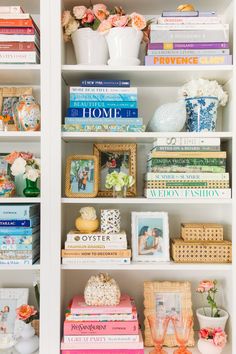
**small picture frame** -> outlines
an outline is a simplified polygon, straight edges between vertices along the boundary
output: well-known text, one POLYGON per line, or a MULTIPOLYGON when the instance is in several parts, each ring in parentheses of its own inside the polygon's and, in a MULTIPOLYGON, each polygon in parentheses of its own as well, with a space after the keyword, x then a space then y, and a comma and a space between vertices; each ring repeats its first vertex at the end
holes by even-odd
MULTIPOLYGON (((147 281, 144 284, 144 308, 145 322, 144 320, 145 328, 145 346, 149 347, 153 346, 153 342, 149 325, 148 318, 149 315, 161 316, 162 317, 169 316, 173 316, 180 319, 187 316, 193 316, 191 294, 191 286, 190 282, 170 282, 166 281, 162 282, 157 281, 153 282, 147 281)), ((169 322, 167 333, 165 338, 164 345, 170 347, 178 346, 175 336, 174 331, 173 324, 169 322)), ((194 346, 194 332, 192 327, 189 338, 188 346, 194 346)))
POLYGON ((98 160, 96 156, 90 155, 74 155, 69 157, 68 157, 66 165, 66 174, 65 193, 67 197, 72 198, 72 197, 77 198, 92 198, 97 196, 98 192, 98 160))
POLYGON ((132 212, 132 257, 133 261, 142 262, 162 262, 170 260, 169 237, 169 232, 168 213, 164 212, 132 212))
POLYGON ((106 189, 105 184, 107 174, 111 173, 115 171, 119 172, 123 172, 133 177, 135 181, 134 185, 127 190, 127 196, 132 197, 136 196, 137 191, 136 190, 137 181, 136 172, 137 144, 94 144, 94 149, 93 147, 94 155, 98 158, 99 168, 99 177, 98 181, 99 185, 99 189, 98 196, 103 197, 112 197, 113 193, 112 189, 106 189))
POLYGON ((12 334, 18 338, 21 332, 24 325, 23 321, 17 319, 16 310, 20 306, 28 303, 29 289, 27 288, 0 288, 0 336, 4 336, 6 334, 12 334))

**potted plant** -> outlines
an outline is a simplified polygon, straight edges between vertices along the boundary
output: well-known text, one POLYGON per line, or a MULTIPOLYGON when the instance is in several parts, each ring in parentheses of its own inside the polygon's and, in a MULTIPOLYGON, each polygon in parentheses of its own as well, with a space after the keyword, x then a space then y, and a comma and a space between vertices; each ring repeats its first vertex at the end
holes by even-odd
POLYGON ((115 7, 114 11, 110 15, 108 18, 103 20, 99 26, 98 31, 105 34, 106 41, 107 40, 110 58, 108 62, 109 65, 117 66, 130 65, 139 65, 140 61, 138 58, 139 54, 140 46, 142 39, 147 37, 148 28, 149 28, 150 21, 147 22, 145 18, 140 14, 134 12, 128 15, 127 16, 121 7, 115 7))
POLYGON ((107 64, 108 56, 108 50, 105 38, 97 30, 102 21, 106 20, 110 13, 104 4, 96 4, 89 7, 81 6, 74 6, 72 12, 68 10, 63 12, 61 21, 64 35, 64 40, 67 42, 72 40, 76 56, 77 64, 92 65, 103 65, 107 64))
POLYGON ((216 130, 217 110, 219 105, 225 106, 227 102, 228 98, 228 94, 224 91, 217 81, 209 80, 200 79, 196 80, 192 80, 184 85, 180 88, 179 93, 180 97, 184 97, 186 102, 187 122, 187 131, 191 132, 214 131, 216 130))
POLYGON ((224 331, 227 320, 229 316, 225 310, 218 308, 216 301, 216 295, 218 291, 217 286, 217 281, 208 280, 204 280, 200 282, 200 283, 196 291, 202 296, 203 304, 202 308, 197 309, 196 313, 200 325, 200 329, 205 328, 222 328, 224 331), (205 298, 206 297, 209 306, 207 308, 204 304, 205 298))
POLYGON ((105 188, 109 189, 113 188, 113 197, 126 197, 127 193, 127 189, 131 187, 135 182, 133 176, 128 175, 122 172, 120 172, 114 171, 106 176, 105 188))
POLYGON ((204 328, 199 331, 199 333, 198 348, 201 354, 220 354, 222 351, 227 342, 227 337, 226 333, 221 329, 223 328, 204 328))

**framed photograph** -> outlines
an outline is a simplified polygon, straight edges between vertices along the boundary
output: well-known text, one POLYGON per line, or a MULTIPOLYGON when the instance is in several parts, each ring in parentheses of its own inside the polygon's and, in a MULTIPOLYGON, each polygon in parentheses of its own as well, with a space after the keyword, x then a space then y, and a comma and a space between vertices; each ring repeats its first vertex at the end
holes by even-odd
POLYGON ((112 196, 112 190, 106 189, 105 184, 107 174, 111 173, 115 171, 119 172, 123 172, 134 177, 135 183, 132 187, 128 189, 127 196, 136 196, 136 185, 137 181, 136 172, 136 158, 137 144, 94 144, 94 155, 98 158, 99 166, 99 179, 98 181, 99 185, 99 189, 98 196, 107 197, 112 196))
POLYGON ((4 176, 9 175, 10 177, 11 173, 10 166, 6 160, 5 162, 5 157, 9 154, 7 153, 0 153, 0 176, 4 176))
MULTIPOLYGON (((191 294, 191 286, 190 282, 148 282, 144 282, 144 308, 145 322, 144 320, 145 328, 145 345, 149 347, 153 346, 153 342, 147 317, 150 315, 154 315, 162 317, 169 316, 174 316, 181 319, 186 316, 193 316, 191 294)), ((167 331, 167 333, 164 344, 169 347, 177 346, 178 344, 175 339, 174 330, 172 323, 170 321, 167 331)), ((194 332, 192 327, 189 339, 188 346, 194 346, 194 332)))
POLYGON ((28 303, 29 289, 27 288, 0 288, 0 335, 8 334, 12 334, 19 338, 24 323, 16 318, 16 309, 20 306, 28 303))
POLYGON ((169 239, 169 234, 168 213, 164 212, 132 212, 132 257, 134 261, 147 262, 155 262, 168 261, 170 260, 169 239))
POLYGON ((66 178, 65 193, 67 197, 85 198, 86 197, 96 197, 98 192, 98 160, 96 156, 90 155, 75 155, 71 156, 67 159, 66 168, 66 178))

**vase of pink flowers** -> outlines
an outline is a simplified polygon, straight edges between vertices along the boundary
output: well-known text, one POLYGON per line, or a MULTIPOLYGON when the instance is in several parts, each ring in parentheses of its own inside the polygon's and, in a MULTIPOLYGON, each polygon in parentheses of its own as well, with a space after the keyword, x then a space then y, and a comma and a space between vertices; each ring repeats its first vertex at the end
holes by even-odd
POLYGON ((197 293, 201 294, 203 306, 201 308, 197 309, 196 314, 200 325, 200 329, 205 328, 220 328, 224 331, 229 315, 225 310, 221 309, 217 306, 216 300, 216 296, 218 292, 217 285, 217 280, 204 280, 200 282, 200 283, 197 289, 197 293), (207 300, 209 306, 205 306, 205 297, 207 300))
POLYGON ((64 40, 67 42, 72 40, 76 58, 77 64, 90 65, 103 65, 107 64, 108 56, 108 49, 106 41, 103 35, 97 30, 102 21, 106 20, 110 14, 107 8, 104 4, 96 4, 89 7, 81 6, 74 6, 72 12, 67 10, 62 13, 62 24, 64 35, 64 40))
POLYGON ((198 348, 201 354, 220 354, 225 346, 227 342, 227 336, 225 332, 220 328, 202 328, 199 332, 198 348))

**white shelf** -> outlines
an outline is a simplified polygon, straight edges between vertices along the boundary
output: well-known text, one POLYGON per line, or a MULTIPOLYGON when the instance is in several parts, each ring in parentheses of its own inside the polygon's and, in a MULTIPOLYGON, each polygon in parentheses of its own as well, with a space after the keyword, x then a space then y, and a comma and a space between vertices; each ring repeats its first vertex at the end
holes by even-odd
POLYGON ((213 79, 223 84, 232 78, 233 70, 233 65, 213 66, 195 66, 191 67, 177 66, 168 67, 140 66, 125 66, 121 67, 99 66, 73 65, 62 65, 62 75, 67 85, 78 85, 81 79, 91 79, 95 77, 98 79, 106 78, 107 79, 123 79, 124 77, 131 80, 132 86, 153 86, 157 87, 175 86, 179 86, 191 79, 202 78, 213 79))
POLYGON ((39 85, 40 83, 40 68, 41 68, 40 64, 0 64, 0 71, 1 85, 39 85))
POLYGON ((36 198, 17 197, 12 197, 14 198, 0 198, 0 204, 11 203, 9 204, 18 203, 39 203, 41 202, 41 198, 36 197, 36 198))
POLYGON ((40 264, 36 264, 32 265, 0 265, 0 273, 1 275, 1 271, 32 271, 40 270, 40 264))
POLYGON ((27 132, 15 131, 11 131, 3 132, 5 131, 0 131, 0 142, 39 142, 41 137, 41 132, 27 132))

